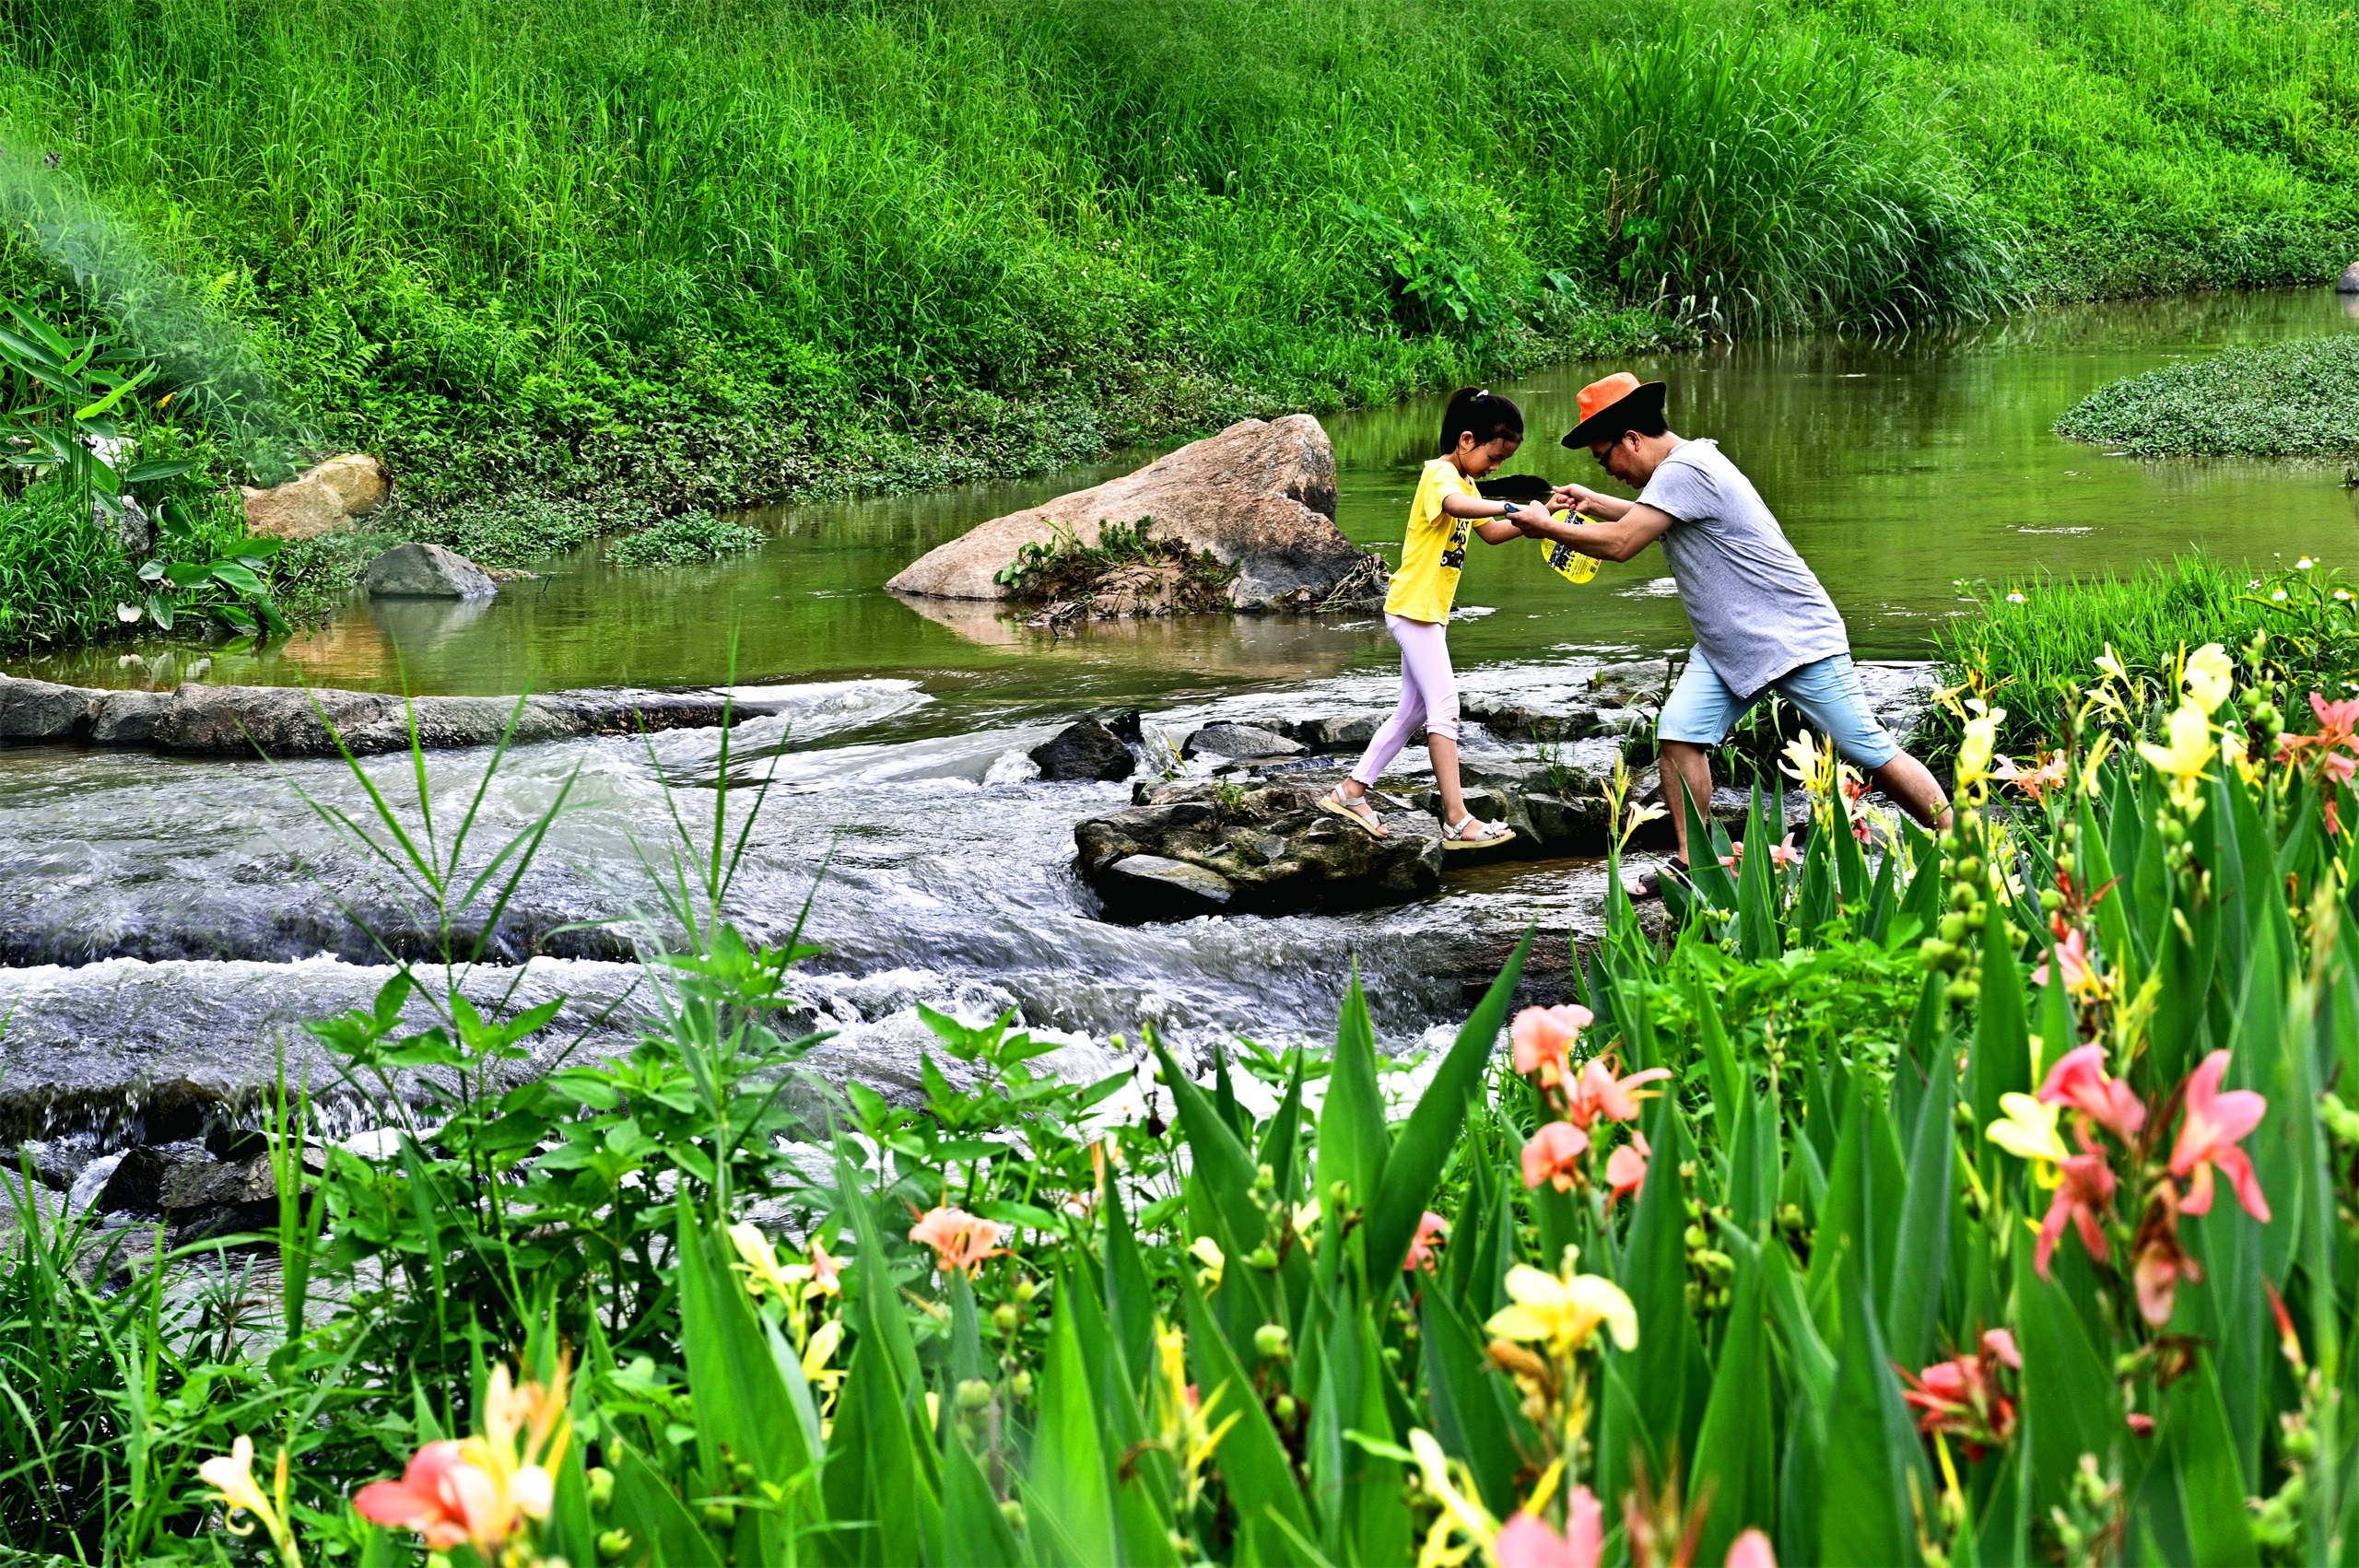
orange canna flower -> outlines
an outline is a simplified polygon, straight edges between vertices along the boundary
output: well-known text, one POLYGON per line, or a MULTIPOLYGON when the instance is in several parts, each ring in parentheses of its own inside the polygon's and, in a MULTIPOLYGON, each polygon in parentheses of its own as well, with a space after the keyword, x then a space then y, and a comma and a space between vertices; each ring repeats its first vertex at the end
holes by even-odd
POLYGON ((1580 1161, 1591 1146, 1588 1134, 1582 1129, 1564 1121, 1553 1121, 1543 1126, 1521 1150, 1520 1161, 1524 1183, 1528 1188, 1536 1188, 1544 1181, 1552 1182, 1558 1191, 1569 1190, 1580 1174, 1580 1161))
POLYGON ((939 1205, 923 1214, 910 1232, 910 1239, 930 1246, 936 1254, 938 1270, 945 1275, 957 1270, 973 1278, 985 1258, 1004 1254, 1006 1249, 996 1245, 1006 1235, 1003 1227, 953 1207, 939 1205))
POLYGON ((1651 1068, 1625 1077, 1616 1077, 1614 1066, 1604 1059, 1593 1059, 1585 1064, 1572 1087, 1566 1115, 1585 1132, 1598 1118, 1628 1122, 1638 1116, 1643 1099, 1649 1096, 1638 1093, 1639 1086, 1672 1076, 1667 1068, 1651 1068))
POLYGON ((2212 1199, 2212 1174, 2214 1167, 2226 1176, 2239 1200, 2256 1219, 2268 1223, 2271 1215, 2248 1155, 2235 1144, 2256 1128, 2266 1111, 2266 1097, 2249 1089, 2221 1093, 2218 1086, 2229 1062, 2229 1053, 2224 1048, 2210 1053, 2187 1080, 2184 1115, 2168 1169, 2174 1177, 2190 1180, 2188 1191, 2177 1206, 2184 1213, 2207 1213, 2212 1199))
POLYGON ((839 1283, 842 1261, 829 1254, 821 1241, 814 1236, 810 1247, 810 1266, 813 1270, 814 1288, 826 1294, 836 1295, 840 1293, 839 1283))
POLYGON ((1510 1027, 1516 1070, 1526 1076, 1537 1074, 1543 1087, 1554 1087, 1568 1076, 1567 1059, 1569 1051, 1595 1018, 1590 1010, 1574 1003, 1549 1008, 1528 1008, 1520 1012, 1510 1027))
POLYGON ((469 1542, 494 1550, 504 1542, 508 1525, 498 1504, 497 1489, 487 1473, 464 1460, 461 1441, 446 1440, 427 1444, 412 1457, 400 1480, 381 1480, 363 1487, 352 1499, 357 1511, 375 1524, 418 1532, 430 1550, 444 1551, 469 1542))
POLYGON ((486 1393, 479 1436, 428 1444, 412 1457, 400 1481, 374 1481, 352 1499, 357 1511, 378 1524, 416 1530, 438 1552, 465 1543, 488 1559, 522 1527, 525 1519, 546 1519, 554 1500, 554 1474, 569 1445, 572 1426, 567 1411, 568 1361, 560 1355, 552 1385, 515 1384, 506 1364, 494 1366, 486 1393))
POLYGON ((1447 1238, 1448 1225, 1440 1216, 1431 1211, 1425 1211, 1403 1264, 1403 1272, 1413 1272, 1420 1269, 1430 1271, 1434 1266, 1436 1245, 1447 1238))
POLYGON ((1605 1176, 1611 1188, 1608 1199, 1609 1208, 1624 1195, 1636 1192, 1645 1184, 1651 1151, 1643 1132, 1634 1132, 1632 1141, 1616 1148, 1607 1161, 1605 1176))

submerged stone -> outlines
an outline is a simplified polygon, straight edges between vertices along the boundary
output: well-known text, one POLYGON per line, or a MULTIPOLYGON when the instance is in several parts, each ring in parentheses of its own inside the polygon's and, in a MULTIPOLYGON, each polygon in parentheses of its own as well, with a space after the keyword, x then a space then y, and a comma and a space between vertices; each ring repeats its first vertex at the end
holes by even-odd
POLYGON ((498 585, 479 566, 456 553, 438 544, 414 542, 399 545, 375 557, 362 572, 362 587, 372 597, 481 600, 498 593, 498 585))

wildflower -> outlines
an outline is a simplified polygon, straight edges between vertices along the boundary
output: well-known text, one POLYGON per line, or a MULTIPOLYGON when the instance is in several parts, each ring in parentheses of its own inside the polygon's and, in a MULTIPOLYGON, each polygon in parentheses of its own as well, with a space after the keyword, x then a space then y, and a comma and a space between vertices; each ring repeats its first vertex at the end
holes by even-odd
POLYGON ((2027 596, 2019 591, 2012 591, 2005 597, 2005 603, 2020 605, 2027 603, 2027 596))
MULTIPOLYGON (((2053 1066, 2036 1097, 2045 1104, 2069 1106, 2089 1117, 2126 1144, 2132 1142, 2145 1121, 2145 1106, 2124 1081, 2107 1076, 2104 1065, 2104 1047, 2092 1043, 2071 1050, 2053 1066)), ((2071 962, 2065 962, 2069 985, 2072 971, 2071 962)))
POLYGON ((839 1319, 830 1318, 812 1333, 800 1358, 800 1365, 807 1381, 825 1389, 831 1388, 844 1378, 845 1371, 830 1368, 829 1363, 840 1344, 844 1330, 839 1319))
POLYGON ((2004 719, 2006 710, 1984 708, 1966 722, 1955 765, 1955 777, 1960 786, 1978 784, 1988 778, 1995 748, 1997 726, 2004 719))
POLYGON ((2339 602, 2349 602, 2353 596, 2347 588, 2338 587, 2333 591, 2332 597, 2339 602))
POLYGON ((2139 754, 2152 766, 2172 777, 2172 797, 2183 807, 2193 801, 2210 767, 2212 753, 2210 723, 2202 710, 2189 702, 2176 709, 2166 721, 2167 746, 2146 741, 2138 742, 2139 754))
POLYGON ((2240 1202, 2256 1219, 2268 1223, 2271 1215, 2248 1155, 2235 1144, 2257 1127, 2266 1110, 2265 1097, 2250 1089, 2219 1093, 2219 1085, 2230 1058, 2224 1048, 2209 1054, 2187 1081, 2184 1115, 2168 1169, 2174 1177, 2189 1181, 2189 1190, 2179 1205, 2183 1211, 2200 1215, 2209 1211, 2212 1199, 2212 1173, 2215 1166, 2227 1177, 2240 1202))
POLYGON ((1187 1379, 1185 1368, 1186 1349, 1184 1333, 1166 1327, 1158 1318, 1155 1326, 1159 1375, 1155 1382, 1155 1410, 1159 1441, 1180 1470, 1183 1486, 1180 1501, 1182 1517, 1191 1512, 1203 1492, 1203 1469, 1241 1416, 1241 1410, 1232 1411, 1215 1425, 1211 1413, 1228 1391, 1225 1384, 1205 1399, 1187 1379))
POLYGON ((1518 1014, 1510 1029, 1517 1072, 1527 1075, 1537 1073, 1543 1087, 1554 1087, 1567 1076, 1567 1060, 1569 1051, 1595 1018, 1590 1010, 1572 1003, 1550 1008, 1526 1008, 1518 1014))
POLYGON ((2060 787, 2067 781, 2067 762, 2061 752, 2044 755, 2034 770, 2025 771, 2012 758, 2000 756, 1991 768, 1991 777, 2010 784, 2036 802, 2043 800, 2049 790, 2060 787))
POLYGON ((1989 1125, 1985 1137, 2001 1149, 2040 1167, 2044 1185, 2048 1181, 2045 1165, 2059 1164, 2071 1156, 2057 1129, 2060 1107, 2017 1093, 2001 1095, 2001 1117, 1989 1125))
MULTIPOLYGON (((1800 864, 1803 859, 1803 853, 1793 846, 1791 833, 1788 833, 1780 843, 1770 848, 1769 856, 1773 869, 1800 864)), ((1744 848, 1743 841, 1736 841, 1731 846, 1733 853, 1730 856, 1719 857, 1720 864, 1734 870, 1741 862, 1744 848)))
POLYGON ((2206 643, 2188 658, 2182 673, 2183 686, 2190 701, 2208 716, 2217 710, 2232 693, 2234 682, 2234 667, 2221 645, 2216 643, 2206 643))
POLYGON ((1643 1099, 1650 1096, 1637 1093, 1641 1085, 1672 1076, 1667 1068, 1651 1068, 1625 1077, 1617 1077, 1613 1063, 1594 1058, 1585 1064, 1568 1096, 1567 1117, 1584 1131, 1602 1117, 1609 1120, 1630 1121, 1638 1116, 1643 1099))
MULTIPOLYGON (((782 1303, 792 1305, 799 1294, 800 1281, 790 1277, 789 1270, 781 1266, 769 1239, 755 1224, 741 1223, 729 1226, 728 1235, 741 1261, 733 1267, 745 1275, 748 1293, 758 1298, 766 1294, 774 1295, 782 1303)), ((802 1272, 806 1280, 810 1271, 805 1268, 802 1272)))
POLYGON ((2158 1200, 2151 1206, 2133 1247, 2132 1281, 2141 1316, 2154 1328, 2165 1327, 2173 1314, 2176 1292, 2180 1281, 2201 1282, 2203 1271, 2178 1241, 2175 1206, 2167 1184, 2158 1200))
POLYGON ((2022 1360, 2010 1333, 2003 1328, 1986 1331, 1977 1354, 1939 1362, 1914 1375, 1900 1369, 1910 1387, 1903 1391, 1904 1401, 1920 1411, 1917 1425, 1922 1434, 1944 1433, 1964 1439, 1969 1459, 1978 1459, 1985 1447, 2005 1443, 2012 1434, 2017 1419, 2014 1405, 2002 1392, 1996 1374, 2001 1365, 2020 1372, 2022 1360))
POLYGON ((2271 593, 2271 600, 2274 603, 2283 603, 2287 601, 2289 596, 2286 591, 2283 589, 2277 589, 2271 593))
POLYGON ((935 1251, 938 1270, 945 1275, 958 1270, 973 1279, 985 1258, 1004 1254, 1006 1249, 996 1245, 1005 1235, 1005 1228, 953 1207, 939 1205, 923 1214, 910 1232, 910 1239, 927 1245, 935 1251))
MULTIPOLYGON (((1520 1263, 1508 1270, 1504 1282, 1512 1303, 1490 1317, 1486 1326, 1491 1334, 1520 1343, 1545 1343, 1559 1360, 1585 1347, 1602 1325, 1608 1329, 1616 1344, 1625 1352, 1634 1348, 1638 1336, 1634 1305, 1616 1284, 1601 1277, 1582 1274, 1553 1275, 1520 1263)), ((1567 1248, 1567 1270, 1571 1265, 1571 1248, 1567 1248)))
POLYGON ((1813 794, 1825 794, 1832 754, 1820 751, 1815 732, 1805 730, 1784 748, 1784 754, 1791 760, 1780 770, 1813 794))
POLYGON ((1189 1251, 1203 1267, 1198 1273, 1198 1285, 1208 1292, 1217 1290, 1222 1282, 1225 1270, 1225 1258, 1216 1241, 1209 1235, 1196 1237, 1189 1251))
POLYGON ((2049 1279, 2049 1262, 2068 1222, 2075 1226, 2091 1258, 2100 1260, 2109 1258, 2109 1246, 2099 1218, 2109 1206, 2118 1184, 2102 1153, 2085 1153, 2066 1158, 2059 1166, 2060 1179, 2056 1193, 2041 1226, 2035 1252, 2035 1269, 2042 1280, 2049 1279))
POLYGON ((2140 1412, 2130 1412, 2126 1418, 2126 1423, 2132 1435, 2142 1438, 2152 1435, 2155 1424, 2153 1416, 2140 1412))
MULTIPOLYGON (((2085 934, 2077 928, 2071 928, 2060 934, 2055 948, 2057 961, 2060 963, 2067 989, 2076 997, 2088 998, 2101 995, 2105 988, 2090 959, 2085 934)), ((2049 982, 2050 964, 2044 958, 2032 973, 2033 984, 2044 986, 2049 982)))
POLYGON ((2315 563, 2312 558, 2306 556, 2298 558, 2295 564, 2295 569, 2306 571, 2314 570, 2315 563))
POLYGON ((1588 1486, 1578 1487, 1569 1500, 1566 1531, 1561 1537, 1545 1521, 1520 1510, 1509 1518, 1494 1541, 1493 1552, 1499 1568, 1596 1568, 1602 1560, 1602 1505, 1588 1486))
POLYGON ((1434 1266, 1436 1245, 1447 1238, 1448 1227, 1440 1216, 1426 1211, 1422 1216, 1403 1265, 1403 1272, 1413 1272, 1420 1269, 1430 1271, 1434 1266))
POLYGON ((1651 1152, 1643 1132, 1634 1132, 1633 1141, 1615 1149, 1608 1160, 1605 1174, 1610 1186, 1609 1207, 1625 1194, 1637 1192, 1645 1181, 1651 1152))
POLYGON ((270 1537, 288 1568, 299 1568, 300 1558, 287 1510, 288 1467, 285 1447, 278 1449, 273 1494, 265 1495, 252 1474, 253 1447, 251 1437, 241 1434, 234 1439, 231 1454, 205 1460, 199 1468, 199 1478, 216 1490, 232 1535, 251 1535, 254 1525, 238 1526, 237 1515, 251 1513, 270 1537))
POLYGON ((1537 1188, 1543 1181, 1552 1182, 1557 1191, 1568 1191, 1579 1176, 1581 1160, 1591 1145, 1586 1130, 1565 1121, 1553 1121, 1543 1126, 1526 1144, 1520 1154, 1522 1175, 1527 1188, 1537 1188))

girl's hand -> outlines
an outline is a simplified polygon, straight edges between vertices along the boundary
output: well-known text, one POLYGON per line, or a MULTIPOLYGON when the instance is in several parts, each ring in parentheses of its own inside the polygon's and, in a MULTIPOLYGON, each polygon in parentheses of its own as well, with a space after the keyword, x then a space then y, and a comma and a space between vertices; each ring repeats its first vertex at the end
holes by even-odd
POLYGON ((1577 512, 1597 497, 1595 493, 1578 484, 1567 484, 1555 488, 1551 497, 1550 509, 1569 509, 1577 512))

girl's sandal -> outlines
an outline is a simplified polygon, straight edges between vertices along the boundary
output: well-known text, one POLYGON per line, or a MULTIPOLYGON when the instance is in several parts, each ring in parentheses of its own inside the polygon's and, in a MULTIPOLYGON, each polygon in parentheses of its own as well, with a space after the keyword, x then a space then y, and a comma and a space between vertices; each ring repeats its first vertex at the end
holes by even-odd
POLYGON ((1346 796, 1340 785, 1318 802, 1318 809, 1342 818, 1373 837, 1385 838, 1390 837, 1389 830, 1379 821, 1367 795, 1356 798, 1346 796))
POLYGON ((1511 828, 1483 823, 1469 813, 1457 823, 1449 825, 1444 832, 1442 842, 1446 850, 1484 848, 1505 843, 1514 838, 1517 833, 1511 828), (1473 837, 1462 837, 1470 826, 1481 828, 1497 827, 1496 831, 1484 832, 1473 837))

